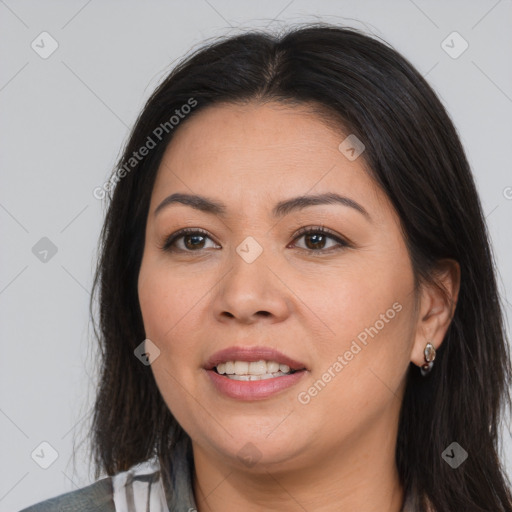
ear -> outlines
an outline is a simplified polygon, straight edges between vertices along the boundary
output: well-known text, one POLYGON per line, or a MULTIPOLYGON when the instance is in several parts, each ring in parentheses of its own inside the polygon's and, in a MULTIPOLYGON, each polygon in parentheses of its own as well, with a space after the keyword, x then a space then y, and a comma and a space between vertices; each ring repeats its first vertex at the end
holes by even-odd
POLYGON ((444 259, 439 261, 433 273, 433 282, 422 284, 419 300, 417 324, 413 349, 411 355, 411 361, 418 366, 422 366, 424 362, 424 353, 425 345, 430 341, 436 350, 440 347, 447 331, 454 314, 460 287, 460 265, 453 259, 444 259))

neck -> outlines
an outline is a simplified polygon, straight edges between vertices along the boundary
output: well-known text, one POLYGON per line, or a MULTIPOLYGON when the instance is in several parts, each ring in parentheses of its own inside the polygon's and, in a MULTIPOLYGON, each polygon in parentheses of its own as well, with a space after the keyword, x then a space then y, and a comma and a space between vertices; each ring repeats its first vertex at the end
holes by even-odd
POLYGON ((233 512, 241 510, 245 512, 295 510, 299 511, 312 510, 320 512, 343 511, 380 512, 401 512, 404 500, 404 495, 395 462, 396 432, 391 425, 384 420, 378 429, 375 424, 369 432, 361 433, 345 440, 338 448, 315 446, 314 456, 300 455, 284 463, 274 464, 257 464, 251 468, 242 468, 228 459, 223 460, 193 444, 195 470, 194 491, 198 512, 233 512))

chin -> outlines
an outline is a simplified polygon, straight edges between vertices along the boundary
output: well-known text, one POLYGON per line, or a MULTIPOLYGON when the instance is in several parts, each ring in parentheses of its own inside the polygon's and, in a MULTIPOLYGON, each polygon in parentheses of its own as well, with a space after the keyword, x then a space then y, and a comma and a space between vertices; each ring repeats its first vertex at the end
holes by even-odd
POLYGON ((231 430, 229 425, 225 425, 228 431, 238 432, 231 437, 223 430, 218 439, 211 439, 212 432, 208 433, 209 437, 202 436, 203 440, 202 445, 206 444, 216 452, 217 456, 223 458, 226 464, 233 465, 241 469, 246 469, 257 473, 281 467, 293 461, 303 450, 301 446, 305 449, 308 444, 304 439, 299 444, 297 435, 284 429, 279 436, 275 432, 268 435, 260 430, 248 430, 246 419, 245 429, 231 430))

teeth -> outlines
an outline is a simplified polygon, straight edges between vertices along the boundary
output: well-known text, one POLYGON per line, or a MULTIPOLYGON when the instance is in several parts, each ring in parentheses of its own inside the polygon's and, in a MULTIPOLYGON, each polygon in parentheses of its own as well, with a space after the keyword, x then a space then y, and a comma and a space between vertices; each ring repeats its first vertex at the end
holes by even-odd
POLYGON ((225 376, 233 380, 246 381, 253 381, 271 379, 271 378, 280 377, 285 375, 289 375, 290 374, 285 374, 279 371, 280 372, 270 374, 256 375, 227 375, 225 376))
POLYGON ((249 365, 248 373, 251 375, 263 375, 267 373, 267 364, 265 361, 261 360, 261 361, 254 362, 250 362, 249 365))
POLYGON ((247 375, 249 370, 249 363, 244 361, 235 361, 234 366, 235 374, 238 375, 247 375))
POLYGON ((268 363, 267 361, 267 371, 270 373, 275 373, 279 371, 280 366, 278 363, 273 361, 269 361, 268 363))
POLYGON ((216 370, 220 374, 225 375, 236 380, 258 380, 267 379, 288 374, 291 372, 290 367, 284 364, 280 364, 275 361, 270 361, 260 360, 255 362, 237 361, 229 361, 217 364, 216 370))

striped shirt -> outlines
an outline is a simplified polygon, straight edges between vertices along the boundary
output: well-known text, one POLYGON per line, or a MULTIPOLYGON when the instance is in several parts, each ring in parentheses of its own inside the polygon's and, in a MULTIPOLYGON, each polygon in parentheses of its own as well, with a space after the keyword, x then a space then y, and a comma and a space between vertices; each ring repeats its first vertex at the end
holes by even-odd
POLYGON ((128 470, 100 480, 91 485, 41 502, 24 509, 21 512, 197 512, 193 493, 192 478, 193 459, 189 441, 185 439, 176 445, 173 451, 170 475, 170 481, 165 481, 162 477, 158 460, 151 460, 134 466, 128 470))
MULTIPOLYGON (((197 512, 193 491, 192 478, 193 464, 192 452, 188 438, 177 444, 173 452, 169 482, 164 480, 157 460, 149 461, 136 465, 126 471, 100 480, 89 486, 44 501, 24 509, 21 512, 197 512)), ((410 495, 406 498, 402 512, 415 512, 417 506, 410 495)))

